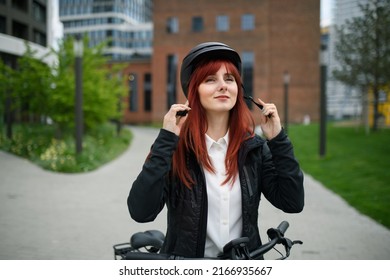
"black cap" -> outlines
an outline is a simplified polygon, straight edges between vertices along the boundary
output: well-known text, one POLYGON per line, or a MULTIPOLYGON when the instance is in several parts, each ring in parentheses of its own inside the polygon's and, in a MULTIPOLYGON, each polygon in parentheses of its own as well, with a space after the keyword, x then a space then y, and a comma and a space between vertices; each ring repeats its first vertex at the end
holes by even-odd
POLYGON ((230 60, 237 68, 239 73, 241 74, 241 60, 239 54, 233 49, 229 46, 225 44, 218 42, 208 42, 197 45, 192 49, 183 60, 181 67, 180 77, 181 83, 182 88, 186 98, 188 94, 188 89, 190 78, 195 69, 197 64, 204 59, 211 60, 217 59, 221 58, 230 60))

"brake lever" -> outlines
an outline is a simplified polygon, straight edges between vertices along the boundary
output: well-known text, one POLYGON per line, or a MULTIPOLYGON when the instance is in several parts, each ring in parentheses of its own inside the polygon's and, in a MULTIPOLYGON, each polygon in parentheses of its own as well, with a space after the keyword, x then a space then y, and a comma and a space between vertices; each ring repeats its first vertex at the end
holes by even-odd
POLYGON ((291 241, 291 240, 287 238, 283 238, 281 242, 281 244, 283 244, 285 249, 286 255, 279 259, 282 260, 288 258, 290 255, 291 248, 296 244, 303 244, 303 242, 299 240, 297 240, 291 241))

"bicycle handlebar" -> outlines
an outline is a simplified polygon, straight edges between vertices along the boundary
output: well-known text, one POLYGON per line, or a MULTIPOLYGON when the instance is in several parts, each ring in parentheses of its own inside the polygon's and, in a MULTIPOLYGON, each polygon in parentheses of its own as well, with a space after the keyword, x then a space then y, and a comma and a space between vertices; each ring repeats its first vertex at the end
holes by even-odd
POLYGON ((286 221, 282 221, 276 229, 272 228, 271 228, 267 230, 267 234, 270 239, 280 238, 284 237, 284 234, 287 230, 289 226, 289 223, 286 221))
POLYGON ((214 260, 219 259, 262 259, 264 254, 271 250, 278 244, 283 244, 286 251, 286 255, 279 259, 284 259, 289 256, 291 247, 295 244, 302 244, 302 241, 291 241, 290 239, 283 237, 290 224, 286 221, 282 221, 277 228, 271 228, 267 230, 267 234, 270 240, 266 243, 262 245, 257 249, 251 252, 247 249, 248 238, 244 237, 233 240, 224 246, 223 251, 225 251, 215 258, 190 258, 167 254, 146 252, 134 251, 130 250, 126 252, 122 251, 114 246, 114 249, 118 250, 123 259, 130 260, 177 260, 200 259, 214 260))
POLYGON ((284 236, 284 234, 287 230, 289 226, 289 223, 286 221, 282 221, 278 227, 278 229, 284 236))

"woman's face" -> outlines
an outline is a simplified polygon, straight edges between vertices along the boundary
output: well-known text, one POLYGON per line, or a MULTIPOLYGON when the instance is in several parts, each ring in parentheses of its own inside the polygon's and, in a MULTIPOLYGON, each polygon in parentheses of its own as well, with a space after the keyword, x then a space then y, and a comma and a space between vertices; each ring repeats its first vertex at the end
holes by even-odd
POLYGON ((207 76, 198 87, 200 101, 204 109, 209 112, 221 113, 222 112, 229 112, 233 108, 236 103, 238 92, 238 86, 233 74, 229 73, 228 72, 225 65, 222 65, 216 73, 212 75, 207 76))

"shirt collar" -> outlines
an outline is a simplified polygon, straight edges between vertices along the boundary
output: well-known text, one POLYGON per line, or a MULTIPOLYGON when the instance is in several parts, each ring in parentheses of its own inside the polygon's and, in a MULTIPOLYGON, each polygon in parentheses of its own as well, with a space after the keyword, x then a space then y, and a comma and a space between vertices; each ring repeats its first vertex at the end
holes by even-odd
POLYGON ((225 145, 227 147, 229 143, 229 132, 228 130, 224 137, 221 138, 217 141, 213 140, 211 137, 206 134, 205 133, 206 145, 207 150, 208 152, 214 143, 221 145, 225 145))

